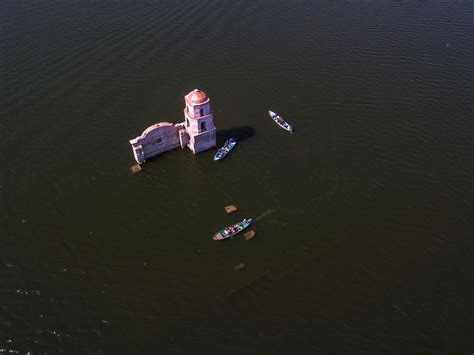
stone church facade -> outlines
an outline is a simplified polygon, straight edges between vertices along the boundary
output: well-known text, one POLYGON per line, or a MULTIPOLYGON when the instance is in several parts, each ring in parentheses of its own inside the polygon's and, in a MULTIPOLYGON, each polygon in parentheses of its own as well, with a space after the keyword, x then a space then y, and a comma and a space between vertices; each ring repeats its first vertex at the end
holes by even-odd
POLYGON ((195 154, 206 150, 216 146, 216 128, 213 121, 213 114, 208 95, 203 91, 196 89, 189 93, 184 97, 185 101, 184 115, 185 121, 180 123, 175 124, 168 122, 161 122, 148 127, 141 135, 129 141, 131 145, 135 160, 140 164, 144 163, 148 159, 170 150, 188 147, 195 154))

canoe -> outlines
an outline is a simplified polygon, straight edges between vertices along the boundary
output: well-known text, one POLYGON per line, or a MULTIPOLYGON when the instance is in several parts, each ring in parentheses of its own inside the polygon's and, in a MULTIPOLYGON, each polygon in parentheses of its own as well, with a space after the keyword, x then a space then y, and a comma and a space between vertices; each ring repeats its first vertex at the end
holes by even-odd
POLYGON ((214 161, 217 161, 222 159, 234 148, 237 143, 237 141, 233 138, 231 138, 227 140, 221 148, 219 148, 214 157, 214 161))
POLYGON ((240 222, 225 228, 216 233, 212 238, 214 240, 222 240, 230 238, 238 234, 243 231, 252 224, 252 219, 244 219, 244 220, 240 222))
POLYGON ((283 118, 276 113, 272 111, 268 111, 268 112, 270 116, 274 121, 276 123, 282 128, 290 132, 293 132, 293 129, 291 125, 286 122, 283 118))

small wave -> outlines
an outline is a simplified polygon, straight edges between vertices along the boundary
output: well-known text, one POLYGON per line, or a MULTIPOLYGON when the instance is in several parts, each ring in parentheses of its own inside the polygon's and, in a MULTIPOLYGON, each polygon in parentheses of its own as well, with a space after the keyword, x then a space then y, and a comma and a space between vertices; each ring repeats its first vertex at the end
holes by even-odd
POLYGON ((276 209, 270 209, 266 211, 259 216, 255 219, 255 222, 257 222, 268 215, 276 211, 276 209))

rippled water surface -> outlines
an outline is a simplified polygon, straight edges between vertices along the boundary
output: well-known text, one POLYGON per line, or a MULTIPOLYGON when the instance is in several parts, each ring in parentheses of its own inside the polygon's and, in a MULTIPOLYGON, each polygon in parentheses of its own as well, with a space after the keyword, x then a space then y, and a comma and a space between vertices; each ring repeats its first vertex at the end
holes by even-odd
POLYGON ((0 353, 168 353, 471 354, 474 349, 473 177, 474 173, 473 112, 473 1, 179 1, 4 1, 0 12, 0 281, 0 353), (133 176, 128 169, 133 162, 129 141, 149 125, 161 121, 182 122, 183 96, 198 86, 210 95, 220 142, 231 134, 240 138, 238 146, 223 162, 212 162, 213 150, 195 156, 188 150, 176 150, 146 163, 143 172, 133 176), (255 218, 256 238, 214 242, 211 237, 218 229, 245 217, 255 218), (278 128, 267 116, 268 109, 281 113, 296 128, 293 135, 278 128), (228 216, 222 207, 234 202, 241 210, 228 216), (246 269, 233 270, 242 261, 246 269))

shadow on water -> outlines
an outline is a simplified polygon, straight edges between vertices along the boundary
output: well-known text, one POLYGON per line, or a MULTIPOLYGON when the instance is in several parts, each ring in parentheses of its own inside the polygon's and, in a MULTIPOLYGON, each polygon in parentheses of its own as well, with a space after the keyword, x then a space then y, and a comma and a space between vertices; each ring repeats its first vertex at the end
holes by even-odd
POLYGON ((244 140, 250 138, 255 135, 255 131, 252 127, 248 126, 242 126, 240 127, 234 127, 226 129, 218 130, 217 133, 217 146, 223 145, 227 139, 231 138, 235 138, 239 142, 244 140))

